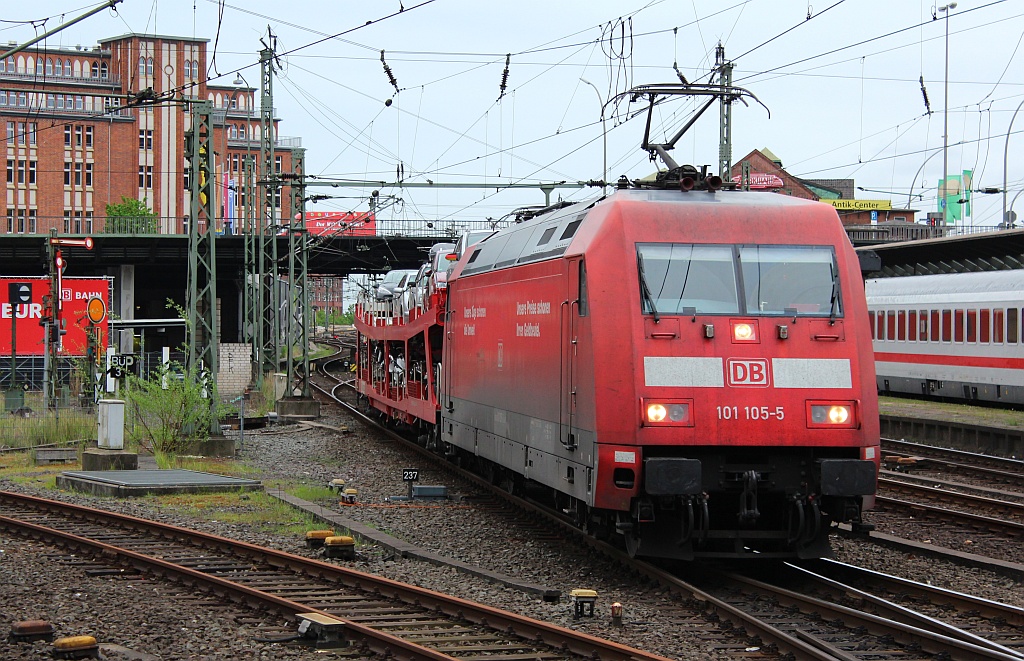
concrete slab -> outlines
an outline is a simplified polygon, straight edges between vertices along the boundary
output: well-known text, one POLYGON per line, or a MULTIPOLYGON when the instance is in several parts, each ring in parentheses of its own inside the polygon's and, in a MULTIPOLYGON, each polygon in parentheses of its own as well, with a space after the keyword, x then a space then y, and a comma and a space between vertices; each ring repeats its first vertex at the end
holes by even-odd
POLYGON ((260 481, 187 470, 172 469, 170 470, 118 470, 96 471, 65 471, 57 476, 56 483, 58 487, 100 495, 119 497, 128 497, 152 494, 199 493, 238 490, 249 491, 263 488, 260 481))

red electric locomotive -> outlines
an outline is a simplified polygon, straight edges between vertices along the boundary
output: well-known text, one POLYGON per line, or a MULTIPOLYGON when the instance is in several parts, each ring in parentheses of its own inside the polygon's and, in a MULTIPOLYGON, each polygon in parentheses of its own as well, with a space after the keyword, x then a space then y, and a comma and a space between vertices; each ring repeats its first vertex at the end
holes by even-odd
POLYGON ((372 406, 406 422, 418 422, 434 446, 467 462, 510 489, 546 498, 580 525, 603 537, 621 535, 631 555, 680 559, 711 557, 818 557, 829 554, 827 536, 833 521, 862 525, 861 512, 872 505, 879 459, 877 401, 866 305, 857 259, 833 207, 776 194, 724 189, 720 178, 669 161, 670 169, 652 182, 623 182, 614 194, 591 201, 547 209, 491 236, 466 251, 447 280, 447 289, 427 314, 360 315, 360 389, 372 406))

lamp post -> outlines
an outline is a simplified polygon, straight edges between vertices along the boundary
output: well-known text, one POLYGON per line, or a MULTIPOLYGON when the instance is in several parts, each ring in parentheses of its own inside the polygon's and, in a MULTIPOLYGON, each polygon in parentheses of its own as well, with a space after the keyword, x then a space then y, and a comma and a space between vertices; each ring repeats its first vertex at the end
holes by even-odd
POLYGON ((957 2, 952 2, 938 8, 938 13, 944 13, 945 33, 945 65, 944 88, 944 117, 943 140, 943 177, 941 189, 942 193, 942 212, 944 226, 948 221, 948 206, 947 201, 948 193, 948 81, 949 58, 948 37, 948 20, 951 10, 956 8, 957 2))
MULTIPOLYGON (((1005 225, 1009 229, 1011 222, 1008 214, 1007 203, 1007 171, 1008 149, 1010 135, 1013 123, 1018 113, 1024 105, 1024 100, 1018 106, 1015 111, 1008 126, 1004 148, 1004 162, 1003 175, 1002 198, 1002 221, 1005 225)), ((1008 210, 1012 212, 1013 201, 1008 210)), ((1018 193, 1013 200, 1015 202, 1020 193, 1018 193)))
POLYGON ((605 192, 607 187, 607 136, 605 120, 605 103, 601 94, 596 85, 585 79, 580 78, 580 81, 592 87, 597 95, 600 103, 600 117, 602 126, 603 146, 603 157, 602 192, 605 192))

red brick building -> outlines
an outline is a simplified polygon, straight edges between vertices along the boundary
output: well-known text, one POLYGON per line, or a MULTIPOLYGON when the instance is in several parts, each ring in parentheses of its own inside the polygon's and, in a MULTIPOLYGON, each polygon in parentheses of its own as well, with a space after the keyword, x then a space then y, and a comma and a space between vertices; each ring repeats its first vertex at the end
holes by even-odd
MULTIPOLYGON (((242 170, 246 154, 258 158, 260 147, 260 113, 254 102, 254 87, 207 84, 207 40, 155 35, 129 34, 101 40, 96 48, 32 48, 0 60, 0 121, 5 127, 5 194, 0 200, 0 233, 46 233, 54 226, 60 233, 89 234, 104 231, 106 205, 125 198, 143 200, 159 216, 159 233, 182 233, 190 207, 185 181, 184 134, 190 123, 189 107, 179 101, 185 98, 206 99, 213 102, 215 214, 237 233, 242 212, 242 170), (180 102, 139 105, 131 102, 137 94, 150 89, 161 99, 171 96, 180 102)), ((291 147, 299 147, 298 140, 277 138, 275 152, 278 171, 291 171, 291 147)), ((290 190, 284 189, 282 199, 287 200, 290 190)))

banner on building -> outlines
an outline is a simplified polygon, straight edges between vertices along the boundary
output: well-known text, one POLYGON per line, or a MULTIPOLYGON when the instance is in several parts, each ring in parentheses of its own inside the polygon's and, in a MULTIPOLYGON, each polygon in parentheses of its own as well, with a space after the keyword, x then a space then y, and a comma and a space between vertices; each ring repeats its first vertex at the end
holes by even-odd
MULTIPOLYGON (((31 300, 27 303, 19 303, 13 307, 8 300, 0 301, 0 355, 11 355, 11 314, 15 313, 16 339, 16 353, 20 356, 42 356, 45 351, 45 328, 41 324, 44 308, 43 296, 49 296, 51 283, 50 278, 28 278, 20 277, 0 277, 0 292, 6 292, 10 283, 21 282, 31 283, 31 300)), ((110 300, 110 280, 105 278, 84 278, 62 277, 61 282, 62 316, 66 333, 62 338, 62 355, 85 356, 87 347, 86 329, 88 325, 87 307, 90 298, 100 298, 109 310, 110 300)), ((108 321, 106 317, 97 326, 100 331, 100 345, 105 346, 108 332, 108 321)))
POLYGON ((890 200, 870 200, 848 199, 820 199, 821 202, 834 206, 837 210, 858 211, 868 211, 891 210, 892 205, 890 200))
POLYGON ((970 198, 971 188, 973 180, 973 170, 964 170, 961 174, 948 176, 944 186, 941 180, 938 187, 938 211, 942 212, 945 207, 945 219, 947 224, 953 224, 971 215, 970 198))
POLYGON ((310 235, 327 236, 333 235, 350 236, 374 236, 376 232, 374 213, 361 212, 327 211, 329 212, 304 212, 306 228, 310 235))

